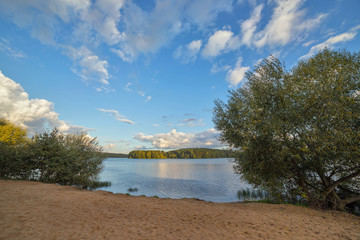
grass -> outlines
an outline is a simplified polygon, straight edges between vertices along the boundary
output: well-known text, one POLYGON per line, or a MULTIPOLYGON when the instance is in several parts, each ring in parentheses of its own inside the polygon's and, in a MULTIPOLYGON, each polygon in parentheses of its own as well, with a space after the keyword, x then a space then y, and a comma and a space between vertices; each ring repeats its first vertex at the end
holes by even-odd
POLYGON ((243 189, 239 190, 237 195, 239 200, 245 201, 250 200, 260 200, 265 198, 269 198, 269 194, 265 191, 258 189, 253 189, 245 188, 247 189, 243 189))
POLYGON ((303 207, 309 207, 309 205, 305 203, 295 202, 282 202, 271 199, 264 198, 266 199, 252 200, 247 200, 243 202, 246 203, 258 203, 275 204, 280 204, 291 205, 303 207))
POLYGON ((258 189, 251 189, 251 191, 248 187, 247 189, 242 189, 238 191, 238 196, 239 200, 244 202, 247 203, 257 203, 278 204, 287 204, 299 206, 308 207, 308 204, 300 200, 298 201, 283 200, 285 201, 278 200, 270 195, 267 191, 265 191, 258 189))
POLYGON ((130 192, 137 192, 138 190, 138 188, 134 187, 135 188, 129 187, 127 191, 130 192))
POLYGON ((107 187, 111 186, 111 182, 109 181, 93 181, 91 184, 91 188, 95 189, 96 188, 103 187, 107 187))

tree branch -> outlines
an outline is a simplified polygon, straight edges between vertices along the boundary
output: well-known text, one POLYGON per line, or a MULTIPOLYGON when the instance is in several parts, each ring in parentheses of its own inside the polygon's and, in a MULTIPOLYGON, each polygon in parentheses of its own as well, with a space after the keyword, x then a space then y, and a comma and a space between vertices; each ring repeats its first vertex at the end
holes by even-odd
POLYGON ((359 170, 351 174, 346 177, 340 179, 334 182, 334 183, 327 187, 327 189, 325 191, 325 195, 324 195, 325 197, 332 192, 335 188, 337 186, 342 183, 351 179, 355 177, 360 176, 360 168, 359 170))
POLYGON ((349 198, 343 200, 344 203, 345 201, 345 205, 356 201, 360 200, 360 194, 353 196, 349 198))
POLYGON ((336 187, 337 186, 343 182, 347 181, 355 177, 360 176, 360 168, 359 166, 359 170, 351 174, 346 177, 340 179, 334 182, 331 186, 332 188, 332 186, 336 187))

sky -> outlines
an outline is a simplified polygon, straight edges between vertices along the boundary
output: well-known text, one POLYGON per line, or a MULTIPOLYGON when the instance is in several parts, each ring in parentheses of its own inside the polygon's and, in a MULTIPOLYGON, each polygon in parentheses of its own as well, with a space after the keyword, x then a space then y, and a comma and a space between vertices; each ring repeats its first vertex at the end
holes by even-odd
POLYGON ((214 103, 216 99, 227 101, 228 91, 241 87, 246 82, 245 73, 252 70, 260 60, 272 55, 280 59, 289 70, 300 60, 305 60, 324 48, 345 49, 352 52, 360 50, 360 0, 354 0, 205 0, 44 0, 0 0, 0 116, 28 129, 29 136, 56 128, 65 133, 87 132, 91 137, 96 137, 106 152, 126 153, 140 149, 158 149, 163 150, 195 147, 222 148, 226 146, 218 141, 219 133, 212 122, 214 103))

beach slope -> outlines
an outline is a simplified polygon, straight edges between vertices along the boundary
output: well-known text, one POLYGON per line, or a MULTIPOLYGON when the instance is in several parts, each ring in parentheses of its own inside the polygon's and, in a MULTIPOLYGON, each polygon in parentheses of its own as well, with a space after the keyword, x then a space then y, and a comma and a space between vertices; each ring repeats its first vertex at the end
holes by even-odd
POLYGON ((194 200, 185 200, 163 199, 144 197, 136 197, 100 191, 93 192, 76 189, 72 187, 34 182, 0 180, 0 239, 126 239, 260 239, 360 239, 360 218, 346 213, 334 211, 321 211, 289 205, 280 205, 253 203, 211 203, 194 200))

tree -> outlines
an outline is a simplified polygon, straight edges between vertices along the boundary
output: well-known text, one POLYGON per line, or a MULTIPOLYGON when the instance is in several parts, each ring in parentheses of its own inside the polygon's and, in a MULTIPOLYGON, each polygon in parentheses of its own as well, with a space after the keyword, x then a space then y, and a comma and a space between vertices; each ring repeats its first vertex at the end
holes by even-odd
POLYGON ((27 133, 26 129, 25 129, 10 122, 3 118, 0 118, 0 142, 13 145, 18 145, 24 143, 27 139, 26 137, 27 133))
POLYGON ((216 99, 213 120, 217 129, 221 131, 221 140, 236 149, 236 172, 242 175, 244 179, 253 184, 278 194, 287 199, 295 200, 301 198, 307 201, 312 205, 321 207, 342 209, 348 204, 360 200, 360 57, 360 53, 350 53, 346 51, 333 51, 326 49, 309 59, 299 62, 292 71, 287 71, 277 58, 264 59, 253 71, 246 74, 247 82, 243 87, 230 92, 230 97, 227 103, 216 99))
POLYGON ((15 178, 26 179, 30 173, 30 169, 28 160, 25 155, 27 147, 27 142, 28 140, 26 136, 26 129, 16 125, 0 117, 0 177, 5 178, 15 178))
POLYGON ((191 148, 189 149, 182 149, 165 152, 163 151, 153 150, 147 151, 135 150, 130 152, 128 156, 130 158, 137 159, 141 158, 154 159, 162 159, 166 158, 171 159, 189 159, 199 158, 197 159, 204 158, 228 158, 232 157, 232 155, 231 151, 225 150, 214 149, 202 148, 191 148))

